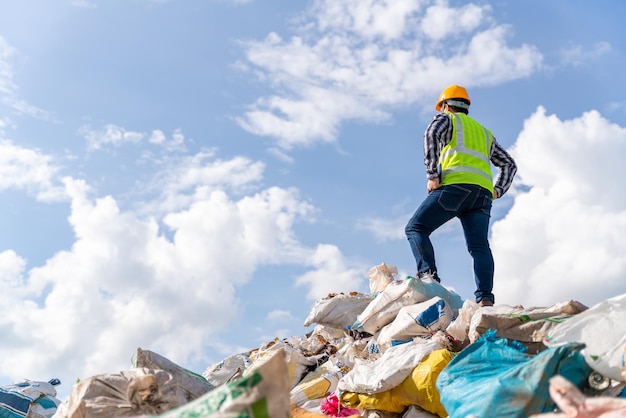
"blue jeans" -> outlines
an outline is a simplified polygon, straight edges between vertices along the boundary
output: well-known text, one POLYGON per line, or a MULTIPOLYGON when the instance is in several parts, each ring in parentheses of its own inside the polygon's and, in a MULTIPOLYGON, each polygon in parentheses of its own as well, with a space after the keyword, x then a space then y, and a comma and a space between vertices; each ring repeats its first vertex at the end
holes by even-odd
POLYGON ((476 302, 486 299, 496 302, 493 293, 494 260, 488 241, 488 233, 490 214, 493 199, 490 191, 479 186, 470 184, 455 184, 443 186, 431 192, 418 208, 406 227, 405 232, 417 264, 417 273, 437 272, 433 247, 429 237, 432 232, 454 217, 458 217, 462 225, 468 250, 473 259, 473 268, 476 287, 475 298, 476 302))

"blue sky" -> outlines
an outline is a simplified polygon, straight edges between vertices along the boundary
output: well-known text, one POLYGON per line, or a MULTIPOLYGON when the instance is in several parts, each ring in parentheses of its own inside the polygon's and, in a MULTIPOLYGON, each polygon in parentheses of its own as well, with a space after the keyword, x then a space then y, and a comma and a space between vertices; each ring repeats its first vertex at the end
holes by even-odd
MULTIPOLYGON (((626 41, 622 32, 626 3, 613 1, 498 1, 476 2, 408 0, 237 1, 221 0, 37 0, 1 2, 0 9, 0 264, 0 385, 24 378, 39 380, 61 378, 60 397, 67 396, 75 379, 127 369, 137 347, 153 350, 197 372, 232 354, 252 349, 275 337, 302 336, 309 330, 302 325, 315 301, 331 292, 369 291, 368 269, 383 262, 398 267, 398 279, 416 272, 403 227, 427 193, 421 139, 440 91, 452 82, 466 87, 473 102, 469 114, 487 126, 516 159, 520 170, 511 191, 493 205, 491 239, 496 265, 495 292, 498 303, 546 306, 572 299, 591 305, 626 291, 626 195, 621 181, 626 153, 626 96, 620 73, 626 62, 626 41)), ((458 222, 452 222, 432 235, 443 283, 467 299, 474 293, 470 263, 458 222)))

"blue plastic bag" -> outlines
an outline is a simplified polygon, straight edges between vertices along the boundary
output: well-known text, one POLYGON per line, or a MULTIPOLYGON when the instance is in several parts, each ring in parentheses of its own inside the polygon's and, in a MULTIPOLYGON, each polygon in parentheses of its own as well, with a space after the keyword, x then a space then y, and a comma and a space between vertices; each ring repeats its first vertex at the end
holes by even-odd
POLYGON ((580 352, 584 344, 572 343, 546 349, 538 354, 532 355, 526 353, 526 348, 520 343, 502 338, 496 338, 496 330, 489 330, 478 340, 466 348, 455 357, 439 375, 436 384, 443 405, 451 418, 465 418, 471 415, 479 418, 498 417, 515 417, 524 418, 534 414, 553 411, 556 406, 550 397, 549 390, 549 379, 557 374, 563 376, 581 389, 591 371, 580 352))

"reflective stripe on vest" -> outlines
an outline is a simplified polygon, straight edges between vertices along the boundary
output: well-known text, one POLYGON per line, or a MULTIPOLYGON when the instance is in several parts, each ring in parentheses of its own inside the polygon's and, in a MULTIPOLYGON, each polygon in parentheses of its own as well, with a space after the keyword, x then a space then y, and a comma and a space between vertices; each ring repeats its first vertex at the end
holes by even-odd
POLYGON ((467 115, 450 113, 453 128, 452 139, 442 150, 440 160, 442 175, 441 184, 475 184, 485 188, 493 193, 493 177, 489 157, 493 140, 492 133, 467 115))

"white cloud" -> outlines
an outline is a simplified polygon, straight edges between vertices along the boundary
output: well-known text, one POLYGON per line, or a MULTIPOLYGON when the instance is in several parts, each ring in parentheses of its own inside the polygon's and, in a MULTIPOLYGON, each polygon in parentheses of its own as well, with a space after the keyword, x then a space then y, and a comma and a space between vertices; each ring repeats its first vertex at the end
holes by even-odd
POLYGON ((24 278, 23 274, 26 266, 26 260, 19 256, 12 250, 6 250, 0 253, 0 292, 3 296, 0 305, 4 308, 8 300, 17 299, 24 297, 24 278))
POLYGON ((160 198, 147 202, 144 206, 144 211, 161 213, 178 210, 189 205, 193 202, 205 199, 215 191, 224 190, 237 194, 245 193, 257 189, 262 179, 265 168, 264 163, 240 156, 227 160, 216 158, 216 149, 206 149, 190 156, 186 156, 167 162, 155 176, 151 184, 144 187, 146 192, 154 192, 160 198))
POLYGON ((136 144, 142 141, 146 136, 146 134, 141 132, 129 131, 122 127, 117 126, 113 124, 107 124, 102 130, 94 130, 88 125, 81 127, 78 132, 83 136, 84 136, 87 142, 87 147, 89 151, 93 151, 101 149, 105 146, 110 145, 118 147, 127 144, 136 144))
POLYGON ((321 32, 325 31, 336 32, 350 32, 368 39, 380 37, 386 40, 398 39, 412 22, 414 13, 421 8, 422 0, 410 0, 397 2, 365 0, 352 0, 339 2, 326 0, 317 0, 311 9, 318 28, 321 32))
POLYGON ((185 151, 185 137, 180 129, 175 130, 172 135, 172 137, 169 141, 168 139, 163 131, 156 129, 152 131, 148 140, 152 144, 162 146, 165 150, 169 152, 178 151, 185 151))
POLYGON ((17 146, 10 141, 0 139, 0 190, 11 189, 25 190, 40 200, 45 201, 53 201, 67 198, 56 176, 58 176, 59 170, 50 156, 43 154, 37 150, 29 149, 17 146))
POLYGON ((57 122, 52 112, 47 111, 30 104, 26 101, 17 95, 18 88, 17 84, 13 81, 13 74, 10 61, 17 52, 0 34, 0 102, 14 111, 19 114, 25 114, 41 120, 57 122))
POLYGON ((171 139, 168 139, 166 135, 162 130, 156 129, 149 133, 127 130, 126 128, 112 124, 108 124, 100 129, 94 129, 89 125, 85 125, 78 129, 78 133, 86 139, 88 151, 95 151, 111 147, 121 147, 127 145, 138 144, 145 141, 149 143, 160 147, 169 152, 178 152, 185 151, 185 139, 183 133, 178 129, 173 132, 171 139))
POLYGON ((15 53, 15 49, 0 35, 0 93, 2 96, 7 95, 12 95, 16 87, 13 81, 13 76, 11 68, 9 64, 10 57, 15 53))
POLYGON ((442 1, 427 8, 426 12, 420 26, 421 30, 426 36, 435 40, 441 40, 449 36, 454 37, 464 36, 479 27, 483 22, 487 14, 491 11, 491 7, 487 5, 481 7, 474 4, 469 4, 457 9, 449 7, 446 1, 442 1))
POLYGON ((623 233, 626 228, 626 196, 623 192, 622 158, 626 153, 626 129, 608 121, 595 111, 589 111, 572 120, 561 120, 555 115, 549 115, 541 107, 525 121, 524 127, 511 151, 519 166, 519 181, 529 188, 514 191, 514 203, 506 217, 493 225, 491 242, 496 260, 495 293, 499 303, 547 306, 557 302, 573 299, 591 305, 610 297, 626 292, 626 240, 623 233))
POLYGON ((364 292, 367 284, 369 283, 363 272, 369 268, 358 264, 345 258, 339 249, 333 245, 322 244, 318 246, 308 259, 308 264, 315 268, 315 270, 309 271, 297 278, 296 283, 297 286, 309 286, 307 297, 314 301, 327 296, 330 293, 358 291, 364 292))
POLYGON ((405 234, 404 230, 407 223, 410 218, 411 214, 406 214, 392 219, 376 218, 373 217, 361 219, 357 222, 357 227, 370 232, 375 236, 377 240, 382 242, 390 240, 405 238, 405 234))
POLYGON ((267 314, 267 320, 272 322, 279 321, 283 321, 292 319, 292 315, 289 311, 281 310, 273 310, 267 314))
POLYGON ((10 96, 4 99, 4 103, 20 114, 25 114, 37 119, 57 123, 59 122, 52 112, 39 108, 29 103, 22 99, 12 96, 10 96))
POLYGON ((285 163, 289 164, 293 164, 295 160, 294 159, 294 158, 289 155, 279 148, 268 148, 267 152, 272 155, 279 160, 285 163))
MULTIPOLYGON (((405 228, 418 206, 410 208, 410 212, 402 213, 392 218, 365 217, 357 221, 357 228, 368 231, 380 242, 402 239, 406 240, 405 228)), ((433 235, 438 235, 454 233, 455 235, 458 231, 458 224, 452 222, 448 222, 435 231, 433 235)))
POLYGON ((467 86, 476 85, 495 85, 515 79, 528 77, 538 70, 541 63, 542 57, 535 47, 524 44, 518 48, 511 48, 507 46, 505 41, 508 30, 505 26, 498 26, 476 34, 468 43, 466 53, 460 54, 449 59, 445 66, 453 69, 452 73, 448 70, 441 69, 449 73, 448 80, 459 80, 459 84, 467 86), (472 68, 470 72, 457 70, 457 69, 472 68))
POLYGON ((619 112, 625 114, 626 114, 626 101, 615 101, 608 103, 607 108, 609 112, 619 112))
POLYGON ((590 63, 590 62, 594 61, 600 57, 610 53, 612 50, 611 44, 607 42, 597 42, 592 47, 587 49, 580 45, 572 45, 566 48, 561 51, 561 58, 564 64, 569 64, 574 66, 578 66, 590 63))
POLYGON ((304 100, 292 99, 275 96, 260 99, 244 117, 236 119, 240 126, 248 131, 259 135, 276 137, 278 146, 283 149, 288 150, 296 146, 307 146, 311 144, 311 139, 315 137, 317 141, 333 143, 338 133, 338 126, 343 119, 350 119, 357 118, 383 121, 389 117, 385 114, 370 108, 367 104, 359 103, 357 99, 349 95, 306 86, 302 90, 308 97, 304 100))
POLYGON ((6 117, 0 117, 0 137, 2 137, 6 136, 5 128, 11 125, 11 121, 6 117))
POLYGON ((255 134, 274 137, 279 147, 286 150, 318 143, 331 143, 336 141, 341 124, 349 120, 361 120, 374 123, 389 120, 391 108, 415 104, 431 106, 433 99, 443 86, 455 82, 470 87, 490 85, 526 77, 541 68, 542 57, 535 47, 527 45, 509 46, 506 41, 510 28, 491 24, 490 8, 471 4, 455 9, 442 2, 425 2, 433 6, 425 9, 419 1, 388 2, 356 1, 341 2, 322 0, 316 2, 301 22, 299 34, 286 41, 273 32, 263 40, 244 43, 247 64, 239 68, 252 68, 262 81, 269 83, 278 93, 257 100, 237 121, 244 129, 255 134), (456 19, 455 32, 444 30, 432 31, 440 19, 456 19), (453 40, 457 46, 453 51, 447 45, 447 40, 453 40), (458 30, 466 33, 459 38, 458 30), (423 35, 418 27, 429 33, 423 35))
MULTIPOLYGON (((64 194, 72 204, 68 220, 76 239, 69 248, 56 253, 41 265, 32 267, 18 254, 10 250, 0 253, 0 289, 2 293, 0 327, 3 331, 3 344, 0 348, 0 369, 4 375, 14 379, 23 377, 47 379, 58 376, 66 385, 61 389, 69 390, 73 381, 97 374, 125 369, 137 346, 152 349, 181 364, 191 358, 206 357, 206 348, 214 346, 212 339, 236 320, 239 312, 237 289, 251 280, 256 269, 263 264, 285 264, 311 266, 321 270, 309 275, 333 274, 326 281, 328 288, 345 287, 358 275, 334 248, 321 247, 316 251, 305 247, 297 240, 293 229, 296 222, 309 219, 313 207, 300 198, 297 190, 272 187, 236 193, 237 186, 254 183, 261 178, 262 164, 239 157, 226 161, 217 160, 214 154, 204 154, 179 161, 183 166, 171 175, 159 177, 165 180, 164 187, 194 196, 185 206, 152 217, 121 209, 113 196, 96 197, 85 180, 63 179, 64 194)), ((48 161, 46 156, 5 143, 3 155, 12 155, 30 162, 16 165, 23 177, 48 161)), ((31 183, 47 185, 56 174, 52 171, 31 178, 31 183)), ((291 314, 278 309, 267 316, 272 320, 286 320, 291 314)), ((305 281, 300 284, 319 290, 321 283, 305 281)), ((172 166, 162 168, 169 172, 172 166)))
POLYGON ((160 130, 153 130, 149 140, 150 143, 158 145, 164 144, 166 142, 166 138, 164 133, 160 130))

